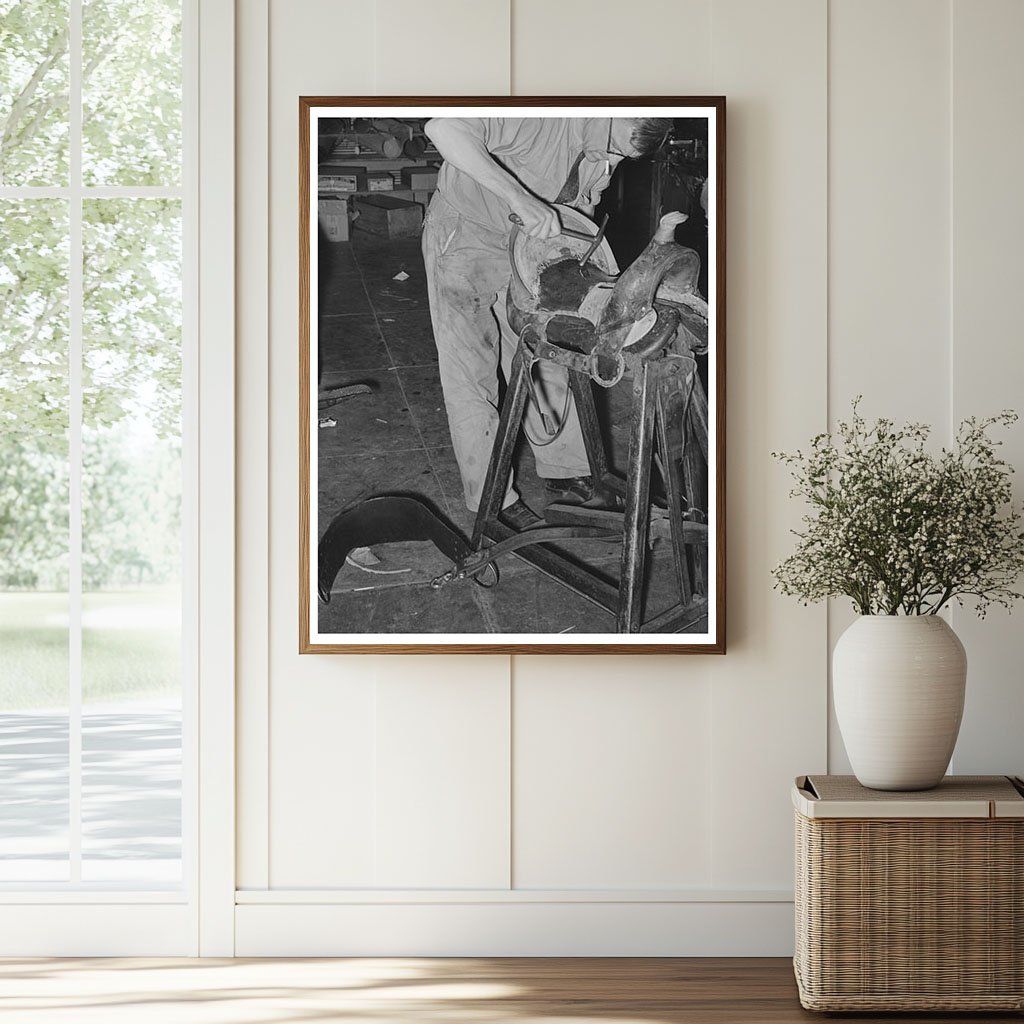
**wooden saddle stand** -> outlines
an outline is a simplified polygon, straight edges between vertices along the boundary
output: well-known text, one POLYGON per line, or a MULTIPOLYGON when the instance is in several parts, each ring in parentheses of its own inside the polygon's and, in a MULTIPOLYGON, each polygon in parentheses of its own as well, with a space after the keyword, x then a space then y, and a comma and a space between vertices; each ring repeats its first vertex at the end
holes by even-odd
POLYGON ((503 554, 511 552, 561 584, 615 615, 617 633, 680 632, 706 616, 708 589, 708 404, 694 355, 707 351, 707 307, 697 292, 698 254, 673 242, 671 225, 661 230, 635 262, 619 276, 611 250, 591 221, 570 207, 559 207, 564 233, 553 240, 536 240, 514 227, 509 244, 512 277, 508 294, 508 318, 519 337, 471 543, 472 551, 434 581, 434 587, 476 576, 503 554), (518 435, 525 418, 536 362, 564 367, 578 414, 594 486, 609 498, 601 508, 553 503, 544 512, 544 524, 517 532, 501 521, 500 514, 518 435), (590 382, 609 388, 627 374, 632 377, 632 404, 627 475, 623 478, 609 469, 590 382), (644 593, 649 542, 666 536, 671 542, 679 602, 644 622, 644 593), (551 547, 550 543, 597 537, 622 539, 619 585, 551 547), (652 504, 651 471, 655 463, 665 484, 665 504, 652 504))

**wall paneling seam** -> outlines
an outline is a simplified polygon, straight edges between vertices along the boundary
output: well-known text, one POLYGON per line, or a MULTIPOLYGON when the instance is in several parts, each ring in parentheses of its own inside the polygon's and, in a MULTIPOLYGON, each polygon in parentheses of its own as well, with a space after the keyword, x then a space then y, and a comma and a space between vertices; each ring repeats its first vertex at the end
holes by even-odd
MULTIPOLYGON (((947 382, 947 429, 946 443, 951 445, 956 432, 955 415, 955 318, 955 265, 954 261, 955 201, 955 165, 954 152, 955 111, 954 92, 955 81, 954 8, 955 0, 947 0, 947 157, 948 163, 947 186, 948 249, 947 344, 946 360, 947 382)), ((959 609, 954 601, 948 605, 948 622, 955 628, 959 609)), ((948 774, 956 774, 957 751, 955 747, 948 770, 948 774)))

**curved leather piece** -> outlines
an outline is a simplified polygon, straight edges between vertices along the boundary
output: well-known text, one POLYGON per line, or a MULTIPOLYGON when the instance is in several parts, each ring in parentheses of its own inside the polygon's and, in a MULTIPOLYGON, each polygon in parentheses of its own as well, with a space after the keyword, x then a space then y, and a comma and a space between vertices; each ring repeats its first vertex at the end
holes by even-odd
POLYGON ((662 243, 653 240, 636 260, 619 276, 597 326, 600 339, 598 349, 601 355, 614 355, 625 346, 632 326, 654 307, 655 296, 662 281, 668 277, 679 289, 685 289, 690 281, 696 281, 701 259, 697 253, 674 242, 662 243))
POLYGON ((423 501, 407 495, 381 495, 366 499, 342 512, 331 521, 318 543, 318 595, 325 604, 330 602, 331 588, 348 554, 354 549, 404 541, 429 541, 454 563, 463 558, 471 552, 469 541, 442 515, 423 501))

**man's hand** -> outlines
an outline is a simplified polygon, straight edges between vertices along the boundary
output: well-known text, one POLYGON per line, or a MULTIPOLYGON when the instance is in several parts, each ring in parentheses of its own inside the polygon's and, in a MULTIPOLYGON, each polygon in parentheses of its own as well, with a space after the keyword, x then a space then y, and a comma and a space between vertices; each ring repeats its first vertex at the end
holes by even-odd
POLYGON ((543 239, 554 237, 561 233, 561 224, 557 211, 550 205, 524 192, 521 196, 510 200, 510 205, 513 211, 521 220, 523 230, 532 237, 543 239))

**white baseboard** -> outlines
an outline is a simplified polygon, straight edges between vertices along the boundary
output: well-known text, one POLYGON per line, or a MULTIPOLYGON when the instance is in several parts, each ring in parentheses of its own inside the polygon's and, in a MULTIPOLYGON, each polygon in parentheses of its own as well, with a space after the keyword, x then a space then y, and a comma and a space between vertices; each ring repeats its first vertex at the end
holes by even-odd
POLYGON ((61 903, 48 902, 30 903, 25 899, 0 903, 0 957, 196 956, 198 952, 195 909, 186 904, 108 903, 109 894, 93 894, 93 902, 61 903))
POLYGON ((313 903, 285 899, 272 903, 273 893, 261 894, 258 902, 242 895, 236 909, 236 956, 791 956, 793 951, 793 904, 779 899, 687 902, 675 899, 663 902, 596 900, 591 902, 522 900, 403 902, 367 902, 365 898, 341 903, 345 896, 335 894, 331 902, 313 903))

